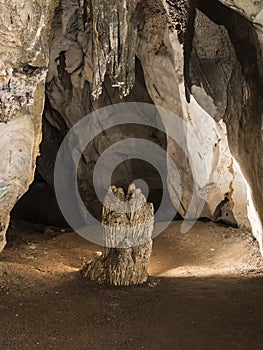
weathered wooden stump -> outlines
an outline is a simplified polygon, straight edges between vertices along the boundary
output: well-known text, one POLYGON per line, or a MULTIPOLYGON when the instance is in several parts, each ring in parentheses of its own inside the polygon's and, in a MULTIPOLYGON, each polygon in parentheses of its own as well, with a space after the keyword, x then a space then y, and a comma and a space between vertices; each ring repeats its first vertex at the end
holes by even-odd
POLYGON ((99 283, 106 283, 117 286, 137 285, 145 282, 148 276, 147 271, 152 249, 152 236, 154 217, 153 203, 147 203, 145 198, 140 189, 136 188, 134 184, 129 186, 126 196, 123 189, 112 186, 109 190, 105 198, 102 214, 102 222, 105 245, 104 251, 100 257, 85 266, 82 270, 82 276, 90 279, 99 283))

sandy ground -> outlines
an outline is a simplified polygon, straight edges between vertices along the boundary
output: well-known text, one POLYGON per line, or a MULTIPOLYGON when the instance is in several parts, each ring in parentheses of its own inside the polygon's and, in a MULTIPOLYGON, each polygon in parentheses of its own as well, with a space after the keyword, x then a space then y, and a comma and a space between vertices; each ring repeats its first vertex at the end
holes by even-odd
POLYGON ((80 275, 79 270, 84 263, 94 258, 101 248, 91 244, 74 233, 58 233, 50 228, 28 225, 16 222, 12 226, 8 235, 9 245, 0 256, 0 350, 44 349, 79 350, 85 349, 100 350, 106 349, 119 350, 127 349, 170 350, 202 350, 263 349, 262 333, 263 329, 263 262, 256 243, 248 232, 227 228, 209 223, 198 222, 191 231, 184 235, 180 233, 180 222, 175 222, 154 241, 154 248, 149 270, 150 276, 147 283, 138 287, 115 288, 107 286, 99 286, 84 279, 80 275))

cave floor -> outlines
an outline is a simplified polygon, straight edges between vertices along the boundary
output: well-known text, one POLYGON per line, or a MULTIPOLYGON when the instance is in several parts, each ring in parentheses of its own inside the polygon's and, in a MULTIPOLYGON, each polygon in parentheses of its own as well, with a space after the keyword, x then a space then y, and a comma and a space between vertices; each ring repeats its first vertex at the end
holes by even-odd
POLYGON ((100 286, 83 279, 78 271, 85 262, 95 257, 100 248, 88 242, 74 233, 65 232, 59 233, 50 228, 16 222, 11 225, 8 235, 8 246, 0 256, 0 324, 1 328, 0 349, 6 350, 17 349, 21 350, 28 349, 95 349, 105 349, 192 350, 263 349, 262 341, 263 319, 263 262, 256 243, 248 232, 207 223, 198 222, 191 231, 183 235, 180 231, 180 222, 173 222, 167 230, 155 239, 153 253, 149 270, 150 276, 148 282, 139 287, 117 288, 106 286, 100 286))

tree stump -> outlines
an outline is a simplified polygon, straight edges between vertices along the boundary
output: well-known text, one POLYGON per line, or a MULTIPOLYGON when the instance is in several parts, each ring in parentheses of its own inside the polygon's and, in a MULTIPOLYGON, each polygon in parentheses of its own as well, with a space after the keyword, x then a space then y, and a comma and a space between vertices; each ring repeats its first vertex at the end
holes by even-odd
POLYGON ((122 188, 110 187, 105 197, 102 215, 102 222, 105 247, 101 256, 95 260, 83 267, 82 272, 83 276, 99 283, 105 283, 116 286, 121 286, 136 285, 144 283, 148 279, 147 269, 152 250, 152 235, 154 219, 154 209, 152 203, 147 203, 145 198, 140 189, 136 188, 134 184, 130 184, 126 196, 122 188))

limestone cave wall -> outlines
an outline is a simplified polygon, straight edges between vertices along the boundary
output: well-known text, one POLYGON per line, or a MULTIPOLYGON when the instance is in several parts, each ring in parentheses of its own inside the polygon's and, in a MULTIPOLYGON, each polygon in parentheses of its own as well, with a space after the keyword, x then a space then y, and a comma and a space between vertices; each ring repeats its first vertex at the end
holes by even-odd
MULTIPOLYGON (((101 204, 96 197, 92 184, 93 165, 107 147, 121 138, 140 137, 160 145, 176 162, 181 180, 182 196, 178 210, 181 217, 186 217, 190 204, 206 193, 206 204, 201 213, 193 210, 190 217, 200 216, 215 220, 223 220, 251 229, 262 247, 263 193, 262 81, 263 5, 251 0, 179 0, 113 0, 68 0, 36 2, 38 1, 3 1, 0 20, 2 45, 0 49, 0 128, 1 156, 0 175, 2 194, 0 211, 1 231, 0 251, 3 247, 11 209, 32 182, 37 158, 37 175, 52 191, 54 167, 57 151, 64 137, 74 124, 89 113, 102 107, 121 102, 144 102, 163 107, 177 115, 192 133, 182 130, 186 146, 186 153, 164 133, 150 128, 120 126, 106 131, 91 142, 84 152, 79 165, 78 182, 82 199, 96 218, 100 216, 101 204), (199 140, 198 149, 193 154, 190 133, 199 140), (195 155, 205 160, 207 171, 202 173, 195 155), (39 156, 39 144, 43 136, 39 156)), ((162 187, 158 174, 150 165, 134 160, 128 160, 114 172, 113 182, 125 187, 134 177, 146 179, 150 189, 151 199, 157 207, 161 197, 162 187)), ((179 190, 175 175, 167 165, 167 184, 172 202, 176 202, 179 190)), ((30 199, 24 202, 30 212, 30 199)), ((162 124, 161 114, 157 122, 162 124)), ((48 204, 46 211, 53 210, 48 204)), ((54 215, 52 224, 57 224, 54 215)))

